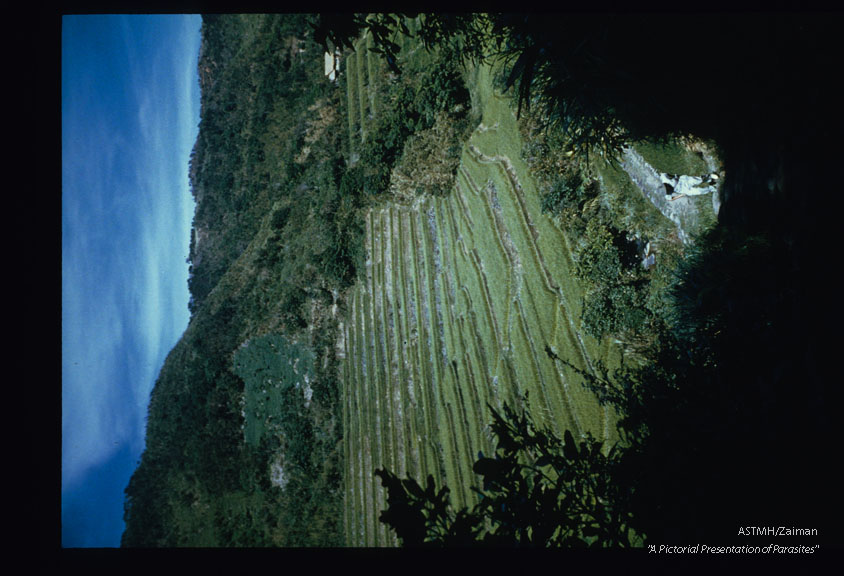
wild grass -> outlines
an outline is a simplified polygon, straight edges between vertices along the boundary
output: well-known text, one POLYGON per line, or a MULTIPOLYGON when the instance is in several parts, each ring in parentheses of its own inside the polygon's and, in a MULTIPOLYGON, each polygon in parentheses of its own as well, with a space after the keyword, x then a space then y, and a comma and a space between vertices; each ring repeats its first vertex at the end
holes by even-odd
POLYGON ((673 174, 698 176, 708 173, 708 166, 702 157, 686 148, 676 140, 669 140, 664 142, 657 142, 643 141, 635 143, 633 147, 646 161, 658 171, 673 174))

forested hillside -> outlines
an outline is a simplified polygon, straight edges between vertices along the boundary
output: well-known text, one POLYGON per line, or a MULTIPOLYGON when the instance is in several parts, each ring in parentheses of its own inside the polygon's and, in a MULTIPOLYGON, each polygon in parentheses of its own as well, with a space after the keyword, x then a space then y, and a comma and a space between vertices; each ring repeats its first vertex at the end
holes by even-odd
POLYGON ((303 15, 204 16, 199 67, 202 93, 199 135, 191 159, 191 185, 197 203, 190 257, 191 322, 183 337, 169 355, 153 390, 148 414, 146 450, 127 489, 125 546, 190 546, 339 544, 339 477, 333 455, 339 435, 333 405, 337 402, 334 363, 332 295, 345 284, 355 268, 347 256, 331 249, 353 232, 336 224, 342 143, 335 91, 323 74, 323 51, 308 38, 306 20, 303 15), (233 370, 233 354, 252 340, 268 333, 282 333, 315 356, 310 404, 298 396, 310 435, 265 434, 258 442, 244 442, 245 415, 256 401, 244 395, 244 382, 233 370), (307 454, 287 474, 291 479, 284 493, 271 485, 272 456, 282 449, 307 454))

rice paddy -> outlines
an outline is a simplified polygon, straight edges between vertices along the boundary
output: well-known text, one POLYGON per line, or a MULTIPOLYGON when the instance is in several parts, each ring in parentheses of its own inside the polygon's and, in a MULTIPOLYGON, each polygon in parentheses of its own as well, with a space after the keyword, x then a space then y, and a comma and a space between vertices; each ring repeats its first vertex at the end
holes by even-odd
MULTIPOLYGON (((345 489, 345 527, 348 546, 395 546, 395 536, 378 520, 387 497, 373 471, 382 467, 422 482, 430 473, 439 486, 448 485, 453 507, 472 506, 477 498, 471 487, 480 484, 471 467, 479 452, 494 453, 488 405, 498 409, 505 403, 518 404, 527 392, 533 418, 561 436, 565 430, 615 441, 614 417, 581 384, 582 376, 552 357, 556 355, 583 370, 592 370, 597 359, 609 365, 617 363, 619 351, 607 342, 598 342, 579 331, 581 290, 570 272, 573 265, 566 238, 555 223, 540 212, 540 199, 519 153, 521 145, 515 117, 506 100, 492 94, 489 70, 481 68, 477 81, 483 113, 482 123, 464 146, 456 186, 448 197, 423 199, 411 206, 390 204, 369 211, 366 222, 366 271, 349 296, 343 338, 345 489)), ((348 103, 360 102, 360 112, 350 111, 349 115, 365 124, 363 86, 351 78, 362 78, 365 54, 359 53, 357 70, 348 70, 348 103)))

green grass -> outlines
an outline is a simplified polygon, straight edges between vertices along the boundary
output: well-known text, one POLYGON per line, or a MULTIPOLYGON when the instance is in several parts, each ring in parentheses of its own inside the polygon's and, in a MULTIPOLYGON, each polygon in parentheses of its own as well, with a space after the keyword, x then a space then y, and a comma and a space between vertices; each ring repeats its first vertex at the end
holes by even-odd
POLYGON ((409 405, 408 393, 406 386, 408 379, 404 358, 403 334, 405 333, 403 309, 405 309, 404 292, 400 287, 403 277, 402 261, 400 256, 403 252, 402 247, 402 235, 398 232, 397 221, 398 215, 391 209, 390 218, 390 231, 393 248, 390 252, 391 279, 392 287, 390 294, 391 305, 392 309, 390 330, 392 338, 392 349, 394 356, 393 377, 391 381, 393 386, 392 395, 397 404, 394 408, 397 412, 400 429, 400 459, 398 465, 399 474, 406 475, 408 470, 413 470, 414 466, 412 453, 413 445, 409 440, 412 435, 411 421, 406 417, 406 411, 409 405))
POLYGON ((707 164, 702 157, 690 151, 675 141, 669 141, 664 143, 643 141, 635 144, 634 148, 652 167, 661 172, 674 174, 697 175, 707 174, 708 170, 707 164))
POLYGON ((712 194, 691 197, 691 200, 695 205, 698 218, 698 234, 716 225, 717 223, 717 216, 714 211, 712 194))

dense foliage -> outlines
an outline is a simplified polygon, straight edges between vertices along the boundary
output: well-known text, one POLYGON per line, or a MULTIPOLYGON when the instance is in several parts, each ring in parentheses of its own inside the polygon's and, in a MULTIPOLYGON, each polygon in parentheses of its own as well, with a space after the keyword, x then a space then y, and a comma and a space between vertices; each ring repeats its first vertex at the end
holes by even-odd
POLYGON ((654 293, 663 288, 663 283, 650 284, 655 276, 670 269, 674 262, 669 255, 679 241, 665 225, 649 226, 645 218, 629 218, 629 203, 642 197, 640 193, 628 194, 623 190, 612 190, 612 196, 604 190, 591 163, 575 154, 565 134, 559 128, 546 126, 535 113, 526 113, 520 124, 525 144, 522 153, 536 180, 542 196, 542 211, 557 222, 570 240, 575 261, 574 274, 585 288, 581 321, 584 331, 599 339, 609 335, 621 339, 630 346, 642 340, 658 319, 655 309, 660 303, 660 297, 654 293), (649 272, 642 265, 642 247, 649 241, 660 248, 660 267, 649 272))
POLYGON ((336 321, 330 312, 333 296, 354 278, 357 221, 354 198, 341 198, 338 188, 342 171, 342 133, 336 91, 323 75, 322 50, 306 37, 307 17, 297 14, 274 16, 204 16, 199 70, 202 91, 200 132, 191 158, 191 184, 197 203, 190 259, 191 323, 179 343, 170 353, 153 390, 148 413, 146 449, 126 490, 124 546, 220 546, 337 545, 341 542, 338 409, 339 401, 335 351, 336 321), (266 434, 256 443, 245 442, 243 404, 246 383, 233 367, 233 354, 246 341, 269 332, 297 335, 313 352, 312 402, 289 423, 299 435, 266 434), (289 449, 286 470, 291 480, 284 491, 270 483, 272 464, 285 449, 289 449))
POLYGON ((432 53, 430 59, 407 59, 403 74, 383 87, 380 96, 383 107, 368 130, 360 155, 360 164, 345 174, 346 189, 352 193, 383 194, 389 191, 400 198, 414 197, 426 194, 441 195, 448 193, 453 185, 463 140, 471 126, 469 115, 469 94, 462 77, 461 58, 452 50, 447 47, 432 53))

